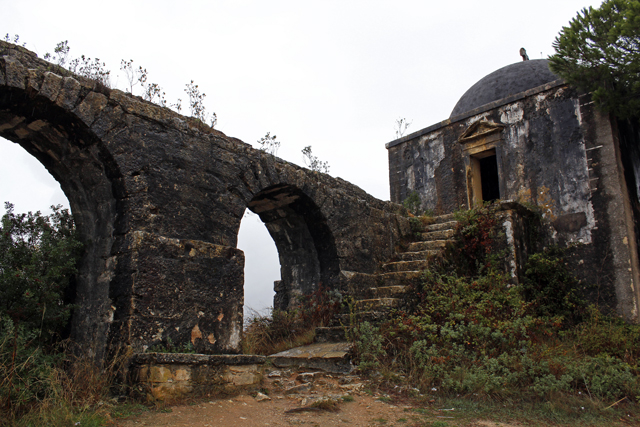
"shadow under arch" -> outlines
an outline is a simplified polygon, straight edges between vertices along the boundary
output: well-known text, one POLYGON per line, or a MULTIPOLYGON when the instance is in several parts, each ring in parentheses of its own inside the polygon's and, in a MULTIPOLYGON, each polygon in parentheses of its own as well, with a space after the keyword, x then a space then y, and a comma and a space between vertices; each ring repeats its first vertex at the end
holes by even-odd
POLYGON ((248 204, 248 208, 260 217, 275 242, 279 255, 281 270, 281 280, 275 284, 274 309, 285 309, 293 307, 298 303, 299 297, 313 293, 321 286, 328 289, 334 289, 339 283, 340 267, 334 237, 321 210, 312 199, 300 189, 295 186, 287 184, 278 184, 266 188, 255 194, 248 204))
POLYGON ((39 161, 59 183, 69 202, 76 226, 85 248, 71 291, 75 306, 71 321, 71 339, 82 346, 82 351, 97 360, 103 359, 114 309, 110 302, 110 284, 115 272, 115 264, 112 260, 112 251, 115 239, 117 198, 119 175, 116 164, 97 136, 75 115, 45 97, 35 96, 24 89, 0 86, 0 137, 18 144, 39 161))

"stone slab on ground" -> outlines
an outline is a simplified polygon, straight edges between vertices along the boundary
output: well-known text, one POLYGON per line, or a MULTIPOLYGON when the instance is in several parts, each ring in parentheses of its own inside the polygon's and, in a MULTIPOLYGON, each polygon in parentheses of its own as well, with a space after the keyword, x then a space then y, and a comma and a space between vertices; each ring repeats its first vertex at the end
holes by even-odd
POLYGON ((350 356, 351 343, 345 342, 332 343, 318 343, 288 350, 269 356, 269 360, 277 367, 287 367, 292 366, 312 368, 334 373, 350 373, 353 369, 350 356))

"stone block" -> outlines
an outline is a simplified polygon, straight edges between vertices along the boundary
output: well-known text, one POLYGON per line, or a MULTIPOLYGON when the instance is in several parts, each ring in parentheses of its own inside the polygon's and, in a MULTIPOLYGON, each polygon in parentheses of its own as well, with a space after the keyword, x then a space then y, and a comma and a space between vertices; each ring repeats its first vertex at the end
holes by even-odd
POLYGON ((173 375, 170 368, 163 366, 150 366, 148 372, 148 381, 152 382, 156 382, 163 383, 168 382, 173 379, 173 375))
POLYGON ((118 90, 112 90, 109 98, 119 105, 128 113, 147 118, 156 121, 164 123, 172 123, 173 120, 176 114, 170 110, 151 103, 142 101, 122 92, 118 90))
POLYGON ((42 74, 37 71, 39 70, 32 69, 28 69, 28 88, 34 90, 32 91, 38 92, 40 89, 41 83, 42 85, 43 78, 42 74))
POLYGON ((148 393, 150 398, 149 400, 167 401, 171 401, 182 397, 190 394, 193 390, 193 386, 187 383, 175 383, 171 384, 163 384, 155 386, 150 387, 148 393))
POLYGON ((26 69, 20 62, 13 58, 9 56, 3 56, 1 62, 4 62, 5 74, 5 82, 6 86, 22 89, 25 89, 25 84, 28 74, 26 69))
POLYGON ((231 366, 227 367, 226 372, 223 377, 224 381, 233 386, 242 386, 256 384, 261 380, 261 374, 257 365, 245 365, 243 366, 231 366))
POLYGON ((59 94, 62 83, 63 78, 60 76, 51 72, 46 72, 44 75, 44 80, 40 88, 39 95, 44 97, 52 101, 55 101, 59 94))
POLYGON ((76 108, 74 111, 77 115, 87 126, 91 126, 97 117, 107 104, 108 100, 105 95, 95 92, 90 92, 76 108))
POLYGON ((177 368, 175 371, 174 377, 176 381, 189 381, 191 378, 191 372, 190 368, 177 368))
POLYGON ((73 78, 69 77, 65 77, 62 82, 61 89, 56 99, 56 104, 60 106, 69 110, 73 109, 78 98, 79 93, 81 88, 81 84, 73 78))

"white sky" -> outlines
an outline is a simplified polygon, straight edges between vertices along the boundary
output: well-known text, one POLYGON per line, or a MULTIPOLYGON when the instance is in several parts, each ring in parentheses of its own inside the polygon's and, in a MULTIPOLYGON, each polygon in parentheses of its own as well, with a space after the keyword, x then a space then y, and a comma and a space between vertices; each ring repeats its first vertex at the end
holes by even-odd
MULTIPOLYGON (((18 34, 27 47, 42 56, 63 39, 69 42, 71 57, 87 56, 107 62, 113 87, 125 89, 125 78, 119 68, 121 59, 132 59, 149 71, 149 81, 161 84, 171 104, 178 98, 186 99, 183 86, 193 79, 206 94, 205 107, 218 115, 218 129, 253 145, 268 131, 282 143, 278 156, 302 165, 301 149, 309 144, 319 159, 330 162, 330 175, 342 177, 381 199, 389 199, 387 154, 384 144, 395 139, 394 120, 404 117, 412 122, 409 133, 446 119, 463 92, 491 71, 520 60, 519 47, 525 47, 531 60, 553 54, 552 42, 558 33, 583 7, 600 5, 600 1, 579 0, 495 1, 356 0, 292 1, 277 0, 141 1, 137 0, 81 1, 22 0, 1 2, 0 36, 18 34)), ((12 201, 17 211, 44 210, 53 203, 67 204, 66 199, 47 171, 17 145, 0 140, 0 201, 12 201)), ((245 251, 246 306, 261 310, 272 303, 272 282, 280 276, 276 250, 265 228, 255 215, 243 221, 238 246, 245 251)))

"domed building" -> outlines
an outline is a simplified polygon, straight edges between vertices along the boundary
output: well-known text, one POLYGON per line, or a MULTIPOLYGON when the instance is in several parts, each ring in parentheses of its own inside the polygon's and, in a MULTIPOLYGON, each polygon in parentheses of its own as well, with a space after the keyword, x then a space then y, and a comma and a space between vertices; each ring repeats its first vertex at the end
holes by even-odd
POLYGON ((527 204, 534 203, 540 206, 550 226, 549 238, 544 242, 570 247, 571 266, 584 285, 592 300, 609 307, 629 321, 639 322, 640 278, 638 255, 637 223, 640 216, 637 175, 639 175, 638 132, 630 132, 618 121, 597 109, 588 94, 579 92, 550 71, 546 59, 519 62, 502 68, 484 77, 464 93, 447 119, 387 144, 389 159, 391 200, 400 203, 414 192, 419 195, 423 209, 442 215, 486 201, 500 200, 505 210, 505 231, 512 248, 512 273, 516 282, 533 244, 524 237, 529 234, 524 228, 527 204))

